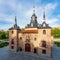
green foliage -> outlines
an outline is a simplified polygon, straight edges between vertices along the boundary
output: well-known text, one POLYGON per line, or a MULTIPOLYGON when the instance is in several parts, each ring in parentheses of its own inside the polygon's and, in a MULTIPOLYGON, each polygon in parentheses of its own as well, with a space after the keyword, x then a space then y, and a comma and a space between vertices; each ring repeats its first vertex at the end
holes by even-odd
POLYGON ((50 31, 52 31, 51 35, 52 34, 54 38, 60 38, 60 29, 56 28, 55 28, 50 31))
POLYGON ((6 37, 5 34, 5 32, 4 31, 0 31, 0 39, 2 39, 6 37))
POLYGON ((8 39, 9 33, 9 31, 2 31, 4 30, 0 31, 0 39, 8 39))
POLYGON ((9 43, 5 42, 5 43, 0 44, 0 48, 5 47, 3 46, 8 46, 9 43))
POLYGON ((9 31, 5 31, 6 38, 9 38, 9 31))
POLYGON ((55 43, 59 48, 60 46, 60 42, 55 42, 55 43))

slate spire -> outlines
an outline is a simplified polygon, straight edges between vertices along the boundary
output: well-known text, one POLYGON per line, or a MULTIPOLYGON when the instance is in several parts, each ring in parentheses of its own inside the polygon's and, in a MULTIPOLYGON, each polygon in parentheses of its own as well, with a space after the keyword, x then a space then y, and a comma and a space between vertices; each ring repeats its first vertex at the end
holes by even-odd
POLYGON ((45 21, 46 20, 45 13, 45 9, 43 9, 43 20, 45 21))
POLYGON ((17 25, 17 20, 15 15, 15 25, 17 25))

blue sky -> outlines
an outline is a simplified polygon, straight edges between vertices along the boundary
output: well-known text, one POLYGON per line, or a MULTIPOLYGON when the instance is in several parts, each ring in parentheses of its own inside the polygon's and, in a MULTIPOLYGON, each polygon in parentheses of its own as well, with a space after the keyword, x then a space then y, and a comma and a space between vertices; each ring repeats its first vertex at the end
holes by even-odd
POLYGON ((8 30, 12 25, 13 27, 15 16, 16 14, 17 18, 17 22, 21 29, 22 28, 24 27, 30 22, 31 18, 31 17, 33 13, 33 6, 35 6, 35 12, 37 16, 37 19, 39 23, 42 23, 43 19, 42 15, 43 17, 43 8, 45 8, 46 16, 46 21, 49 25, 53 27, 60 26, 60 0, 0 0, 0 30, 8 30))

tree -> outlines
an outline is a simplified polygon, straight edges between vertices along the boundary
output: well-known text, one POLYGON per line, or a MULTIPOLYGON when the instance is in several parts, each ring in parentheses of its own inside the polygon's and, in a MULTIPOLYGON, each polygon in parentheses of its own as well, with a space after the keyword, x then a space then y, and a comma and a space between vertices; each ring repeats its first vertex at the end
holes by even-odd
POLYGON ((10 37, 9 36, 9 31, 5 31, 6 38, 10 37))
POLYGON ((0 31, 0 39, 8 39, 9 35, 9 31, 0 31))
POLYGON ((2 39, 6 38, 5 32, 4 31, 0 31, 0 39, 2 39))
POLYGON ((50 34, 52 34, 54 38, 60 38, 60 29, 56 28, 54 28, 53 30, 52 28, 52 33, 50 34))

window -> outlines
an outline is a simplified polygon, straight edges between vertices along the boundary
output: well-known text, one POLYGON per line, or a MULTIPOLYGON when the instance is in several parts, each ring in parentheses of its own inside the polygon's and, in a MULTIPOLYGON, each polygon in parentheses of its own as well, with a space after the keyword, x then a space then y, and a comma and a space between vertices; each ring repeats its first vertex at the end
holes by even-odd
POLYGON ((11 44, 14 44, 14 39, 12 39, 11 42, 11 44))
POLYGON ((35 36, 34 40, 36 41, 37 39, 35 36))
POLYGON ((42 54, 46 54, 46 50, 42 50, 42 54))
POLYGON ((20 37, 20 40, 22 40, 22 37, 20 37))
POLYGON ((14 33, 12 30, 12 35, 14 33))
POLYGON ((14 49, 14 46, 11 46, 11 49, 14 49))
POLYGON ((43 27, 46 27, 46 24, 43 24, 43 27))
POLYGON ((46 30, 43 30, 43 34, 46 34, 46 30))
POLYGON ((22 50, 21 46, 20 48, 19 48, 21 52, 22 50))
POLYGON ((32 16, 32 20, 35 20, 35 18, 36 17, 32 16))
POLYGON ((37 53, 37 49, 35 47, 34 49, 34 53, 37 53))
POLYGON ((33 27, 33 23, 31 23, 31 27, 33 27))
POLYGON ((46 47, 46 41, 42 41, 42 47, 46 47))

